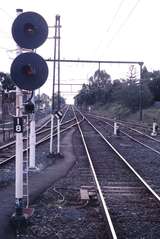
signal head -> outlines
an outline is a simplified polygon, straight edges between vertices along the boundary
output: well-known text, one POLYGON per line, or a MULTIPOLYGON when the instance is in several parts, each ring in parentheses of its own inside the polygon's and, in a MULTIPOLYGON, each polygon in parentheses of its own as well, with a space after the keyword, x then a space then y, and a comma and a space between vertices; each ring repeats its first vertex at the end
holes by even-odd
POLYGON ((42 57, 35 53, 31 52, 27 53, 25 53, 21 54, 15 58, 11 66, 10 73, 11 73, 11 77, 12 79, 19 88, 32 91, 39 88, 44 84, 47 79, 48 75, 48 67, 45 61, 42 57))
POLYGON ((40 14, 33 12, 25 12, 17 16, 12 25, 12 35, 16 43, 22 48, 31 49, 35 49, 37 48, 44 43, 47 38, 48 34, 48 26, 45 20, 40 14))

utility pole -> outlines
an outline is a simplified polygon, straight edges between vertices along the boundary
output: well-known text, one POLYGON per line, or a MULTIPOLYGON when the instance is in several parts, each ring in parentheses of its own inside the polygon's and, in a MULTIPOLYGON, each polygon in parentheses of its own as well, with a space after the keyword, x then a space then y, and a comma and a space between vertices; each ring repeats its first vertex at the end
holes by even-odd
MULTIPOLYGON (((61 28, 60 23, 60 16, 57 16, 58 24, 58 113, 60 110, 60 26, 61 28)), ((57 117, 57 155, 60 156, 60 117, 57 117)))
POLYGON ((53 137, 54 121, 54 116, 55 106, 54 102, 55 94, 55 80, 56 64, 56 59, 57 43, 57 24, 58 20, 56 15, 55 29, 54 42, 54 55, 53 70, 53 78, 52 93, 52 101, 51 116, 51 128, 50 143, 50 149, 49 156, 52 156, 50 157, 54 156, 53 147, 53 137))
POLYGON ((56 71, 56 68, 57 70, 57 83, 58 87, 57 98, 56 114, 57 122, 57 156, 60 156, 60 126, 61 112, 59 112, 60 110, 60 26, 60 16, 58 15, 56 15, 55 27, 54 46, 54 52, 53 71, 53 84, 52 99, 52 103, 51 122, 51 127, 50 146, 50 151, 48 156, 50 157, 54 157, 55 155, 53 151, 53 130, 55 110, 55 105, 54 101, 55 91, 56 71), (55 67, 57 66, 57 68, 55 67), (57 62, 57 65, 56 64, 57 62))

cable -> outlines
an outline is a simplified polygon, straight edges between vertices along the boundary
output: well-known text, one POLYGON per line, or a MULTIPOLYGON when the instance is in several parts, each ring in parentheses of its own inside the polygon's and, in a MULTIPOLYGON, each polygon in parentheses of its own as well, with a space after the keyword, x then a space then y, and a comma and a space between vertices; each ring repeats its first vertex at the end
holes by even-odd
POLYGON ((54 191, 61 196, 62 199, 57 200, 59 201, 57 202, 62 203, 65 201, 65 198, 63 194, 56 190, 55 186, 53 189, 53 191, 54 191))
POLYGON ((7 11, 2 8, 0 8, 0 10, 6 14, 9 18, 13 20, 14 19, 13 16, 10 15, 7 11))
POLYGON ((137 0, 133 7, 132 8, 129 12, 127 16, 124 20, 120 25, 118 29, 113 36, 109 42, 108 41, 107 48, 111 45, 115 38, 119 33, 121 30, 125 25, 133 13, 137 6, 140 1, 141 0, 137 0))
MULTIPOLYGON (((120 10, 125 0, 121 0, 121 1, 118 6, 116 11, 108 27, 106 32, 108 33, 110 30, 115 21, 116 17, 117 17, 120 10)), ((102 38, 96 50, 97 51, 102 43, 103 39, 102 38)))
POLYGON ((9 49, 2 46, 0 46, 0 49, 7 51, 9 51, 9 49))
POLYGON ((121 0, 120 4, 118 6, 117 11, 116 11, 110 24, 107 29, 107 32, 109 32, 113 24, 114 23, 117 16, 125 0, 121 0))

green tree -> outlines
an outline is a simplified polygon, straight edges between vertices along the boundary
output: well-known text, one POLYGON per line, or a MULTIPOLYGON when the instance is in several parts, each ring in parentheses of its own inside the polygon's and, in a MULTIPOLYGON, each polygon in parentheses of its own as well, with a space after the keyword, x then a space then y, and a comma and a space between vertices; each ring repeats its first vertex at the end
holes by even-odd
POLYGON ((160 101, 160 71, 153 71, 153 72, 150 76, 150 81, 149 79, 148 84, 149 88, 153 95, 155 101, 160 101))
POLYGON ((15 89, 15 84, 11 78, 10 74, 6 73, 0 72, 0 79, 1 85, 3 90, 7 91, 15 89))

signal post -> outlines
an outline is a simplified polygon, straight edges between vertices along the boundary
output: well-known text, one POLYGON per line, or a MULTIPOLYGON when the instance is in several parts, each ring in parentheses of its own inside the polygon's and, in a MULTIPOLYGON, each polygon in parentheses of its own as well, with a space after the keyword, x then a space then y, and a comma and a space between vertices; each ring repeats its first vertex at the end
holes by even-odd
MULTIPOLYGON (((23 99, 22 90, 30 91, 32 96, 34 91, 39 88, 44 84, 47 79, 48 75, 48 67, 44 59, 39 55, 32 51, 41 45, 42 45, 47 38, 48 34, 48 26, 46 22, 42 16, 37 13, 33 12, 25 12, 23 13, 22 9, 17 9, 17 17, 14 21, 12 27, 12 35, 18 47, 17 56, 12 63, 10 71, 11 77, 16 85, 16 117, 14 117, 14 130, 16 134, 16 151, 15 188, 15 204, 16 210, 12 217, 12 222, 18 232, 26 225, 26 220, 30 214, 25 214, 23 198, 29 195, 24 195, 23 160, 23 115, 22 110, 23 106, 22 97, 23 99), (22 53, 26 50, 30 52, 22 53)), ((34 104, 32 103, 30 99, 25 106, 26 114, 34 113, 34 104)), ((27 205, 28 208, 28 202, 27 205)))

